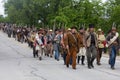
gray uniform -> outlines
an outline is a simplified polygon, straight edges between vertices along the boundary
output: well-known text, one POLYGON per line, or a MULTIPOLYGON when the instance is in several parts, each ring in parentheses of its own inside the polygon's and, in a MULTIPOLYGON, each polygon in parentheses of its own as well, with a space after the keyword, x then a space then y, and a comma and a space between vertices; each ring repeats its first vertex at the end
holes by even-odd
POLYGON ((85 38, 86 42, 87 52, 86 51, 88 65, 88 68, 94 67, 93 64, 94 59, 95 60, 97 53, 97 37, 95 33, 93 32, 94 33, 89 33, 89 31, 86 35, 86 40, 85 38))

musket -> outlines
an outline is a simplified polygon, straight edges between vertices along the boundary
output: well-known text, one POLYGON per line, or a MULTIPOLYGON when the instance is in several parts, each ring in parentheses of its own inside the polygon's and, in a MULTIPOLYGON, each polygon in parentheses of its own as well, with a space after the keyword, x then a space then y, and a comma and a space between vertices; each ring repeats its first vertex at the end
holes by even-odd
POLYGON ((53 30, 55 33, 56 24, 55 20, 53 26, 53 30))
MULTIPOLYGON (((63 41, 65 37, 65 35, 64 37, 65 31, 66 24, 63 23, 62 25, 63 35, 63 41)), ((70 55, 69 44, 68 47, 67 45, 65 49, 67 50, 67 54, 70 55)))
POLYGON ((113 21, 112 27, 116 27, 115 21, 114 23, 113 21))
POLYGON ((61 30, 61 23, 58 24, 60 25, 58 25, 61 30))

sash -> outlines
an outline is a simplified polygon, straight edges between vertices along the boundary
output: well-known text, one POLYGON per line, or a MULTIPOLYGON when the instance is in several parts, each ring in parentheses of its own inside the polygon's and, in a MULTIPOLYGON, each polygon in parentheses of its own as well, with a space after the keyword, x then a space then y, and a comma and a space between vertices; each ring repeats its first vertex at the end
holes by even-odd
MULTIPOLYGON (((77 54, 79 51, 79 47, 77 41, 78 43, 78 41, 75 36, 76 35, 73 35, 70 31, 70 33, 73 37, 75 41, 76 44, 75 44, 77 47, 77 54)), ((77 34, 78 34, 78 33, 77 32, 77 34)))
POLYGON ((111 38, 109 42, 108 40, 108 44, 107 42, 106 47, 108 47, 118 38, 119 34, 117 31, 115 35, 112 39, 111 38))

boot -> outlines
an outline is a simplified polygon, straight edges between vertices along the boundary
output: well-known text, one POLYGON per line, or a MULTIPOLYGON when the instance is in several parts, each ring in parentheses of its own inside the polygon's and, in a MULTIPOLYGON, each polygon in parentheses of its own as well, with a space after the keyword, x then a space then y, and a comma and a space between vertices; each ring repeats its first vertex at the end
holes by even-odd
POLYGON ((35 54, 38 58, 38 51, 39 50, 35 51, 35 54))
POLYGON ((33 57, 35 58, 35 53, 33 53, 33 57))
POLYGON ((88 65, 88 69, 91 69, 91 65, 89 60, 88 65))
POLYGON ((94 63, 94 58, 92 58, 90 63, 92 68, 94 68, 93 61, 94 63))
POLYGON ((114 70, 116 68, 113 66, 111 66, 111 69, 114 70))
POLYGON ((100 61, 100 57, 98 55, 97 57, 97 65, 101 65, 100 61))
POLYGON ((36 54, 37 58, 38 56, 38 51, 36 54))
POLYGON ((90 58, 87 58, 88 68, 89 69, 91 69, 91 63, 90 58))
POLYGON ((39 57, 40 62, 42 59, 42 57, 39 57))
POLYGON ((66 64, 66 67, 69 68, 69 64, 66 64))
POLYGON ((79 65, 80 57, 80 56, 78 56, 77 62, 79 65))
POLYGON ((86 64, 84 64, 85 56, 82 56, 81 62, 82 60, 81 64, 84 65, 86 64))
POLYGON ((101 65, 101 63, 99 62, 97 62, 97 65, 101 65))
POLYGON ((35 58, 36 51, 33 49, 33 57, 35 58))

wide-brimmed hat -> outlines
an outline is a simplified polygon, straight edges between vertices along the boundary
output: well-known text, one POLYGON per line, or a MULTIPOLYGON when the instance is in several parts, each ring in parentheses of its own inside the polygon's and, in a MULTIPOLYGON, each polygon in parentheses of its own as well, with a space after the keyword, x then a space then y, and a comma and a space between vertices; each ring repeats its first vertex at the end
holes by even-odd
POLYGON ((102 30, 103 29, 99 28, 98 31, 101 32, 102 30))
POLYGON ((69 30, 71 30, 71 28, 66 29, 69 30))
POLYGON ((49 31, 53 31, 51 28, 49 31))

